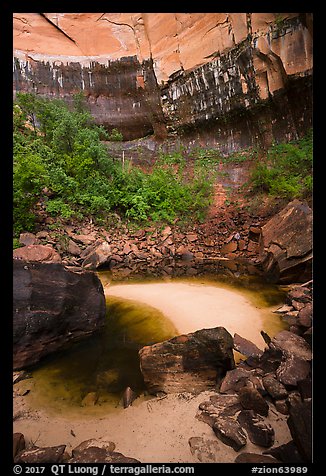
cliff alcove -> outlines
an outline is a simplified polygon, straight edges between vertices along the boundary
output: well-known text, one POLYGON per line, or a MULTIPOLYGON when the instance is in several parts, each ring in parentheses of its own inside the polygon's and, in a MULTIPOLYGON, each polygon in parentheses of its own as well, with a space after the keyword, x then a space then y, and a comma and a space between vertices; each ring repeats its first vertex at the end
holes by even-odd
MULTIPOLYGON (((15 184, 14 266, 23 280, 16 294, 28 299, 15 307, 14 323, 21 322, 18 334, 23 346, 14 377, 14 457, 16 462, 116 462, 217 463, 228 462, 309 464, 311 460, 312 272, 312 13, 14 13, 13 83, 15 136, 14 163, 15 184), (258 306, 227 311, 223 324, 204 307, 222 311, 227 286, 236 284, 241 291, 255 288, 260 298, 268 288, 270 300, 278 296, 270 327, 255 322, 258 306), (103 327, 105 293, 109 310, 135 306, 135 314, 124 314, 120 324, 76 345, 73 366, 61 375, 56 360, 60 346, 103 327), (37 399, 37 376, 31 379, 24 362, 36 363, 40 346, 42 357, 53 351, 51 365, 42 373, 55 383, 46 388, 68 411, 53 413, 37 399), (149 302, 119 302, 134 285, 140 295, 144 286, 161 299, 162 313, 149 302), (207 296, 200 309, 190 305, 201 283, 209 293, 207 279, 223 281, 222 295, 207 296), (122 340, 121 322, 129 329, 143 329, 146 335, 118 350, 105 333, 122 340), (109 381, 118 410, 103 416, 99 410, 107 395, 97 395, 97 385, 106 387, 109 381), (170 300, 177 307, 188 301, 186 324, 180 329, 166 307, 170 300), (52 269, 61 275, 58 284, 36 274, 52 269), (88 313, 87 282, 91 282, 96 306, 88 313), (42 343, 30 342, 24 334, 41 328, 42 343), (184 279, 191 288, 171 291, 165 290, 184 279), (62 326, 49 328, 41 320, 47 315, 62 326), (86 382, 78 374, 81 362, 92 378, 86 382), (125 376, 119 378, 114 359, 123 361, 125 376), (143 376, 149 393, 135 400, 132 385, 140 394, 144 389, 143 376), (100 351, 109 341, 108 369, 100 351), (244 327, 227 329, 238 317, 244 327), (82 412, 69 411, 71 400, 82 412), (232 351, 241 355, 234 363, 232 351), (98 379, 92 388, 95 367, 98 379), (72 289, 84 282, 79 293, 72 289), (158 334, 153 322, 161 322, 158 334), (125 387, 122 405, 117 404, 125 387), (77 398, 72 387, 79 385, 77 398), (254 338, 245 329, 257 332, 254 338)), ((229 298, 236 305, 238 296, 229 298)))

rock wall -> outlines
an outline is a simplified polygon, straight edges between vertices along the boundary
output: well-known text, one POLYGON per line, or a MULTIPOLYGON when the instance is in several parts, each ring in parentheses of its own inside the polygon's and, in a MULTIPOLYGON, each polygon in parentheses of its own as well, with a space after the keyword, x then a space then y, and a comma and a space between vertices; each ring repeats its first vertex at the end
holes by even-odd
POLYGON ((14 91, 32 91, 49 96, 71 97, 72 92, 84 91, 92 113, 98 121, 110 130, 116 126, 123 134, 125 139, 134 139, 155 133, 156 138, 164 138, 169 133, 184 133, 190 140, 200 137, 205 144, 209 143, 227 152, 255 144, 260 140, 267 145, 274 139, 290 139, 300 136, 311 125, 312 37, 312 15, 299 13, 132 13, 19 13, 14 15, 14 91))

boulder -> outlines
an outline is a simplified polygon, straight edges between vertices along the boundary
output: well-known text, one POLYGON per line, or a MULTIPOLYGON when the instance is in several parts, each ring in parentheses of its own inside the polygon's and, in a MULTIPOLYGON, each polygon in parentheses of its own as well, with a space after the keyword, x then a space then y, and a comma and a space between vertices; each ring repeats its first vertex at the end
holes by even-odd
POLYGON ((33 245, 37 244, 38 239, 37 238, 33 233, 25 232, 27 233, 21 233, 19 237, 19 242, 23 245, 27 246, 29 245, 33 245))
POLYGON ((136 459, 128 457, 118 452, 109 451, 103 447, 91 446, 76 454, 77 455, 70 459, 69 459, 68 463, 118 463, 127 464, 140 463, 140 461, 136 459))
POLYGON ((238 415, 237 419, 240 424, 246 431, 251 442, 256 445, 269 448, 274 444, 274 438, 275 436, 274 431, 270 424, 264 422, 263 418, 252 410, 242 410, 238 415))
POLYGON ((262 380, 265 388, 268 393, 273 399, 278 400, 284 399, 288 397, 288 393, 284 385, 280 382, 272 375, 265 375, 262 380))
POLYGON ((197 460, 203 463, 218 463, 220 459, 220 446, 218 441, 205 438, 201 437, 191 437, 188 441, 190 448, 191 453, 197 458, 197 460))
POLYGON ((264 451, 264 453, 272 456, 276 458, 280 461, 286 463, 297 463, 299 464, 304 462, 293 440, 292 440, 287 443, 264 451))
POLYGON ((83 261, 82 266, 87 269, 91 269, 95 270, 101 266, 108 264, 110 260, 112 252, 111 251, 111 246, 105 241, 100 244, 93 247, 89 250, 87 255, 85 256, 83 261))
POLYGON ((277 283, 305 282, 312 278, 312 210, 306 203, 295 199, 266 223, 262 228, 262 232, 260 236, 260 255, 262 262, 262 266, 269 281, 277 283))
POLYGON ((217 437, 225 444, 232 447, 236 451, 238 451, 247 444, 247 439, 245 434, 241 426, 236 420, 220 417, 214 422, 213 426, 213 430, 217 437))
POLYGON ((97 275, 89 271, 75 273, 68 270, 62 265, 58 263, 30 263, 20 260, 13 260, 13 369, 17 370, 33 365, 47 355, 54 352, 83 337, 88 336, 97 331, 104 325, 106 312, 105 299, 102 285, 97 275))
POLYGON ((98 396, 96 392, 88 392, 82 400, 81 405, 82 406, 95 406, 97 402, 98 398, 98 396))
POLYGON ((287 421, 290 432, 294 442, 301 456, 305 462, 311 462, 312 458, 312 405, 311 400, 301 400, 300 396, 294 394, 289 396, 288 400, 289 416, 287 421))
POLYGON ((24 450, 18 453, 14 460, 15 463, 64 463, 66 445, 60 445, 53 447, 43 447, 45 448, 33 447, 34 448, 24 450))
POLYGON ((288 355, 281 364, 276 371, 276 377, 283 385, 288 386, 295 386, 302 380, 306 379, 309 375, 311 370, 310 363, 305 360, 298 357, 294 355, 288 355))
POLYGON ((312 359, 312 353, 311 348, 304 338, 286 330, 283 330, 274 336, 271 341, 270 346, 271 348, 278 349, 282 351, 283 355, 289 356, 291 355, 304 360, 309 361, 312 359))
POLYGON ((13 436, 13 458, 15 458, 17 454, 25 449, 25 442, 24 435, 21 433, 14 433, 13 436))
POLYGON ((260 454, 245 452, 240 453, 235 459, 234 463, 249 463, 253 464, 258 463, 270 463, 268 464, 276 463, 280 463, 280 461, 272 457, 262 454, 260 454))
POLYGON ((197 393, 216 387, 227 371, 234 368, 233 345, 232 336, 222 327, 204 329, 185 335, 175 337, 167 341, 144 347, 139 352, 140 366, 148 392, 154 394, 159 392, 172 393, 188 392, 197 393))
POLYGON ((85 441, 84 441, 77 446, 77 447, 72 450, 72 457, 76 457, 80 455, 87 449, 91 447, 97 447, 102 448, 109 452, 113 452, 114 451, 116 446, 114 442, 103 440, 90 439, 85 441))
POLYGON ((260 349, 253 343, 247 339, 243 338, 239 334, 235 333, 234 336, 234 349, 242 354, 246 356, 259 357, 263 354, 263 351, 260 349))
POLYGON ((240 389, 239 394, 239 399, 241 404, 244 409, 249 410, 253 410, 257 413, 264 416, 268 416, 269 407, 267 402, 262 396, 258 390, 253 387, 246 386, 240 389))
POLYGON ((13 258, 30 262, 56 263, 61 263, 61 258, 58 252, 50 245, 28 245, 23 247, 15 249, 13 252, 13 258))
POLYGON ((198 419, 210 425, 218 438, 225 444, 232 447, 235 451, 239 451, 247 442, 246 436, 241 426, 237 420, 236 415, 242 409, 239 400, 238 395, 234 394, 227 395, 217 394, 210 397, 210 400, 202 402, 199 406, 200 411, 197 416, 198 419))
POLYGON ((222 393, 231 393, 238 392, 242 387, 246 386, 250 382, 255 388, 263 390, 264 388, 262 385, 261 378, 254 374, 255 371, 251 371, 238 367, 234 369, 227 372, 221 383, 219 391, 222 393))

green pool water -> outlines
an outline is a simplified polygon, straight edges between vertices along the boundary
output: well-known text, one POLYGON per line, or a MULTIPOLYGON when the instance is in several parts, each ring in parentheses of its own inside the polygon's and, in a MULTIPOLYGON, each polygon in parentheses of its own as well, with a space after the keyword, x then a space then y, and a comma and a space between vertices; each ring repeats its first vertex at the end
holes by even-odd
MULTIPOLYGON (((126 387, 130 387, 139 395, 144 393, 144 385, 139 366, 138 352, 141 347, 172 338, 179 333, 173 323, 158 310, 146 304, 113 296, 106 296, 107 312, 105 326, 99 333, 80 342, 67 349, 45 359, 32 371, 34 387, 27 397, 32 406, 60 413, 68 411, 90 414, 112 411, 122 407, 121 398, 126 387)), ((203 284, 208 283, 220 286, 227 286, 248 294, 257 307, 268 309, 273 305, 284 302, 284 293, 277 287, 258 282, 225 283, 206 279, 197 280, 203 284)), ((267 328, 271 335, 285 326, 277 314, 269 313, 267 328)), ((107 285, 107 277, 104 272, 101 277, 107 285)), ((183 282, 196 282, 196 279, 191 279, 183 282)))

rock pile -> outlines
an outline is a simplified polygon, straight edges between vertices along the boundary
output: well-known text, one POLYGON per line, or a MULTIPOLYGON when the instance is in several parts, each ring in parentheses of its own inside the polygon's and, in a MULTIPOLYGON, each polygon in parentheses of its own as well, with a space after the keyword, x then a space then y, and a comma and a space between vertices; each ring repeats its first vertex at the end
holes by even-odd
POLYGON ((288 291, 285 305, 274 311, 281 314, 282 318, 289 326, 289 330, 293 333, 303 337, 312 346, 312 315, 313 311, 312 294, 312 281, 310 281, 301 285, 291 285, 289 293, 288 291))
POLYGON ((111 269, 113 278, 123 279, 133 275, 168 276, 190 276, 223 270, 227 273, 238 271, 242 274, 259 274, 258 268, 254 264, 258 259, 258 242, 260 230, 260 221, 252 221, 246 212, 234 213, 224 212, 223 216, 213 218, 207 223, 195 227, 181 228, 176 224, 163 228, 149 227, 132 232, 122 226, 110 232, 96 227, 92 224, 79 229, 69 225, 59 231, 41 231, 35 234, 25 233, 20 236, 20 242, 24 247, 14 250, 14 256, 33 261, 50 261, 50 249, 55 260, 60 259, 65 266, 73 270, 82 268, 92 270, 111 269))
MULTIPOLYGON (((311 369, 312 353, 311 348, 304 338, 285 330, 279 333, 271 339, 263 333, 268 345, 264 351, 258 352, 254 347, 250 347, 247 341, 239 336, 235 340, 235 348, 239 351, 247 354, 247 358, 240 363, 236 368, 228 371, 220 385, 219 392, 200 404, 197 417, 211 426, 217 438, 237 451, 245 447, 248 439, 254 444, 262 448, 270 448, 262 452, 275 457, 274 462, 294 463, 311 461, 312 455, 312 428, 311 411, 312 403, 311 386, 311 369), (265 420, 271 410, 288 416, 287 422, 292 437, 291 441, 285 445, 274 448, 274 429, 265 420)), ((265 462, 260 454, 243 453, 236 458, 235 462, 265 462)))
POLYGON ((26 449, 24 435, 20 433, 14 433, 13 438, 13 451, 14 463, 53 463, 55 464, 62 463, 140 463, 141 462, 133 458, 127 457, 119 452, 115 452, 115 444, 112 442, 102 442, 91 439, 83 442, 73 449, 71 455, 66 452, 66 445, 61 445, 53 447, 41 447, 33 446, 30 448, 26 449))

